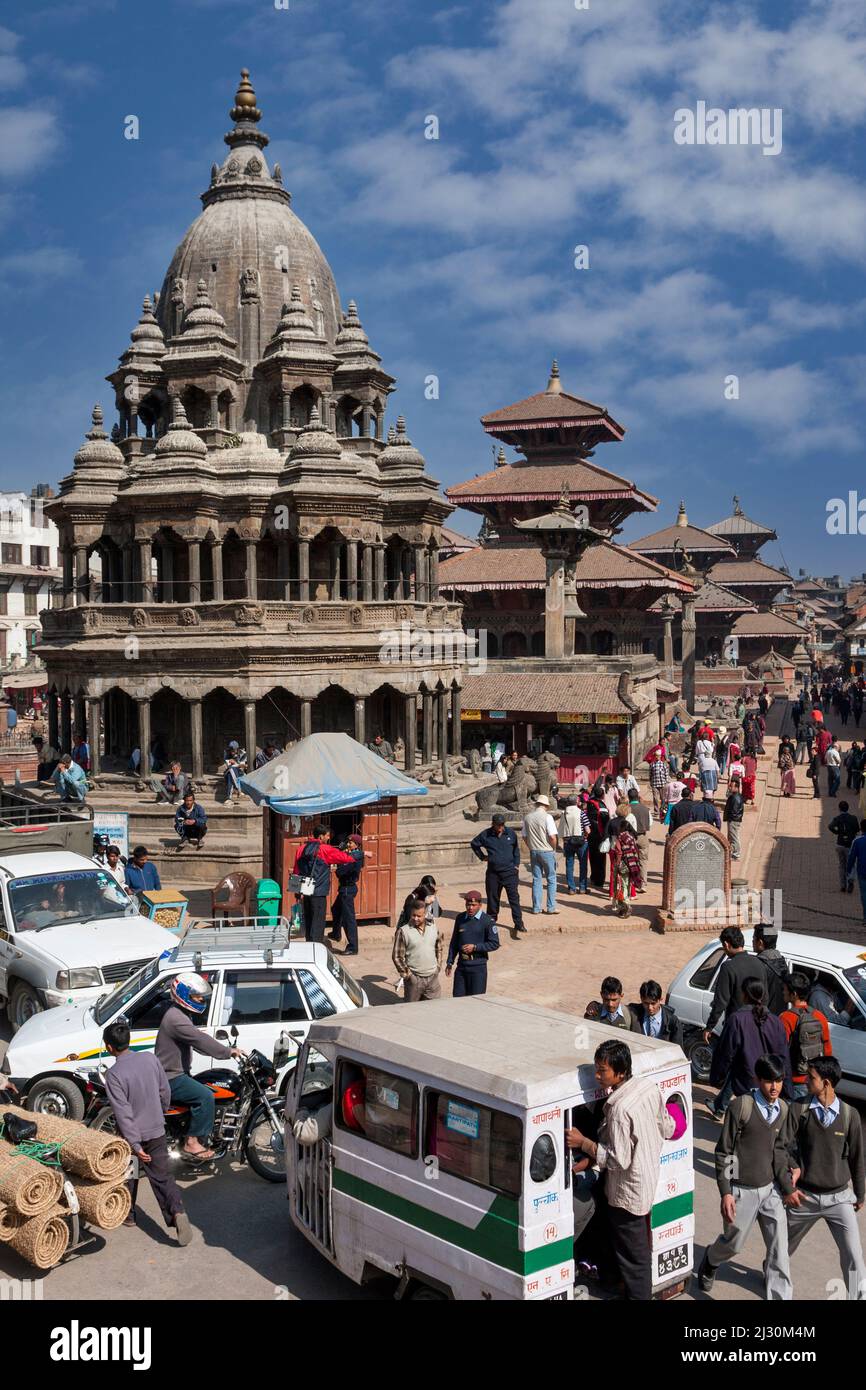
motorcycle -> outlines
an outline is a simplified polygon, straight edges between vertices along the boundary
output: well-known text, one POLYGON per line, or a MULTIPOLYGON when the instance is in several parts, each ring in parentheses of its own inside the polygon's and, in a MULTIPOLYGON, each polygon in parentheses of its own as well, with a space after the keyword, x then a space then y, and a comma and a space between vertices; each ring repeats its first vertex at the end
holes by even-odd
MULTIPOLYGON (((171 1160, 200 1170, 229 1156, 249 1165, 258 1176, 273 1183, 286 1182, 286 1167, 283 1128, 284 1099, 267 1094, 277 1078, 273 1063, 259 1051, 255 1050, 237 1059, 237 1072, 221 1066, 198 1074, 194 1078, 213 1089, 215 1102, 215 1123, 210 1145, 215 1151, 213 1160, 201 1160, 185 1153, 183 1146, 189 1127, 189 1106, 174 1103, 165 1113, 166 1137, 171 1160)), ((93 1129, 116 1133, 116 1120, 105 1088, 102 1070, 89 1070, 85 1073, 89 1098, 84 1120, 93 1129)))

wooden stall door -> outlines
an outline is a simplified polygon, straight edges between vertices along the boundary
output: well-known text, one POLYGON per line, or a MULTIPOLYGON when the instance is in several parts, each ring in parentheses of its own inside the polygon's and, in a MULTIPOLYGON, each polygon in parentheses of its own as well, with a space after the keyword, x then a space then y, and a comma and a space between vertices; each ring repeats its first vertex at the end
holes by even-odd
POLYGON ((396 800, 392 798, 364 808, 361 834, 365 856, 364 867, 360 879, 360 890, 356 908, 358 919, 383 920, 392 926, 395 920, 397 816, 396 800))

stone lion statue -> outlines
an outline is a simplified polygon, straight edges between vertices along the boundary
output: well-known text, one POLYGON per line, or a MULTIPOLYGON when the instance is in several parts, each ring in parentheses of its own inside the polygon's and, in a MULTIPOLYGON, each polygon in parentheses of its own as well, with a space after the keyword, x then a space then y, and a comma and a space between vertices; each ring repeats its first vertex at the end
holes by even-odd
POLYGON ((545 794, 554 802, 557 786, 555 776, 560 760, 554 754, 544 753, 536 760, 524 755, 518 758, 505 783, 487 786, 475 795, 479 816, 501 810, 512 816, 524 815, 531 807, 532 798, 538 794, 545 794))

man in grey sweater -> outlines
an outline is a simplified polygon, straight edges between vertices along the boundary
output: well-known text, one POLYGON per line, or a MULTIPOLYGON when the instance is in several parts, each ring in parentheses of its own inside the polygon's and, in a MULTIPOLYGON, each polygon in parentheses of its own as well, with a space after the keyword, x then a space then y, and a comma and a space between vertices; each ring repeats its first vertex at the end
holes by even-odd
MULTIPOLYGON (((129 1143, 135 1157, 144 1167, 167 1226, 176 1230, 178 1245, 185 1246, 191 1241, 190 1221, 184 1209, 180 1190, 170 1173, 163 1112, 172 1104, 169 1083, 162 1065, 152 1053, 137 1053, 129 1051, 130 1031, 128 1023, 118 1021, 108 1025, 103 1034, 104 1047, 116 1060, 105 1076, 106 1091, 111 1102, 120 1135, 129 1143)), ((136 1177, 128 1182, 132 1203, 126 1225, 134 1225, 138 1182, 136 1177)))
POLYGON ((245 1056, 241 1050, 225 1046, 200 1028, 196 1028, 189 1014, 206 1014, 212 990, 209 983, 200 975, 190 972, 177 976, 171 983, 172 1006, 164 1014, 159 1027, 155 1047, 155 1055, 162 1064, 169 1082, 172 1102, 190 1106, 190 1122, 183 1152, 192 1158, 202 1160, 214 1158, 214 1151, 201 1141, 208 1139, 213 1129, 215 1114, 214 1091, 190 1075, 192 1051, 196 1051, 219 1060, 245 1056))

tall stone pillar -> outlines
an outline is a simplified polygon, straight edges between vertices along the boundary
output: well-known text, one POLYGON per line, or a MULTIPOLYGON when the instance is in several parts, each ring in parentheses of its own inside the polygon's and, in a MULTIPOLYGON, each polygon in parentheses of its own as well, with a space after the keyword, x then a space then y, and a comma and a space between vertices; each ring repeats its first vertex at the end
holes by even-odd
POLYGON ((72 697, 68 692, 64 692, 60 698, 60 751, 64 753, 71 752, 72 744, 72 697))
POLYGON ((436 601, 440 598, 439 591, 439 556, 438 549, 435 545, 428 553, 429 574, 428 579, 428 587, 429 601, 436 601))
POLYGON ((212 429, 219 428, 219 393, 215 391, 209 393, 209 424, 212 429))
POLYGON ((375 559, 375 599, 380 602, 385 600, 386 595, 385 572, 385 543, 378 542, 374 547, 375 559))
POLYGON ((695 593, 682 595, 682 666, 681 689, 682 698, 689 713, 694 713, 695 703, 695 636, 696 630, 695 607, 695 593))
POLYGON ((330 597, 332 601, 338 601, 341 596, 341 542, 337 541, 330 543, 329 554, 330 576, 330 597))
POLYGON ((249 700, 244 702, 244 733, 246 748, 248 756, 248 766, 252 770, 256 752, 256 701, 249 700))
POLYGON ((223 573, 223 560, 222 545, 220 540, 216 540, 211 547, 212 573, 213 597, 214 601, 222 601, 224 596, 223 573))
POLYGON ((374 551, 372 546, 365 544, 362 548, 361 566, 362 576, 362 597, 364 602, 371 602, 374 597, 374 551))
POLYGON ((201 602, 201 542, 197 539, 192 539, 188 545, 189 583, 188 601, 192 604, 197 604, 201 602))
POLYGON ((152 564, 152 547, 150 539, 138 540, 139 566, 139 583, 140 601, 144 603, 153 603, 152 564))
POLYGON ((87 736, 90 752, 90 768, 93 775, 99 775, 101 768, 101 700, 95 697, 86 699, 86 714, 87 736))
POLYGON ((354 540, 349 540, 346 546, 347 576, 347 598, 351 601, 357 601, 358 597, 358 542, 354 540))
POLYGON ((245 588, 247 597, 254 600, 257 596, 257 561, 256 542, 253 538, 244 541, 245 549, 245 588))
POLYGON ((74 550, 76 607, 88 602, 88 558, 86 545, 75 544, 74 550))
POLYGON ((309 602, 310 594, 309 568, 310 546, 308 539, 298 539, 298 574, 299 602, 309 602))
POLYGON ((427 764, 433 761, 434 697, 432 693, 424 691, 422 698, 422 763, 427 764))
POLYGON ((354 702, 354 737, 362 746, 366 740, 366 700, 363 698, 356 698, 354 702))
POLYGON ((426 550, 422 544, 414 547, 414 567, 415 571, 414 596, 416 602, 423 603, 427 602, 428 586, 426 568, 426 550))
POLYGON ((414 692, 404 696, 404 734, 405 756, 405 768, 407 772, 414 770, 416 764, 417 748, 417 694, 414 692))
POLYGON ((673 603, 669 607, 663 603, 661 613, 664 630, 663 635, 663 664, 668 682, 673 682, 673 643, 672 626, 675 609, 673 603))
POLYGON ((459 757, 462 753, 462 689, 456 686, 451 689, 451 729, 452 735, 451 742, 453 755, 459 757))
POLYGON ((444 690, 437 693, 437 724, 438 746, 438 757, 440 761, 444 762, 448 755, 448 715, 449 693, 444 690))
POLYGON ((138 740, 141 753, 140 774, 145 779, 149 778, 150 772, 150 745, 151 741, 150 696, 136 699, 138 710, 138 740))
POLYGON ((312 701, 308 699, 302 699, 301 704, 301 736, 306 737, 310 736, 312 732, 312 701))
POLYGON ((549 549, 546 555, 545 630, 545 656, 549 659, 562 659, 565 655, 565 596, 564 591, 566 553, 560 549, 549 549))
POLYGON ((198 698, 194 698, 189 701, 191 734, 191 774, 194 781, 199 782, 204 776, 203 758, 203 742, 202 701, 198 698))

